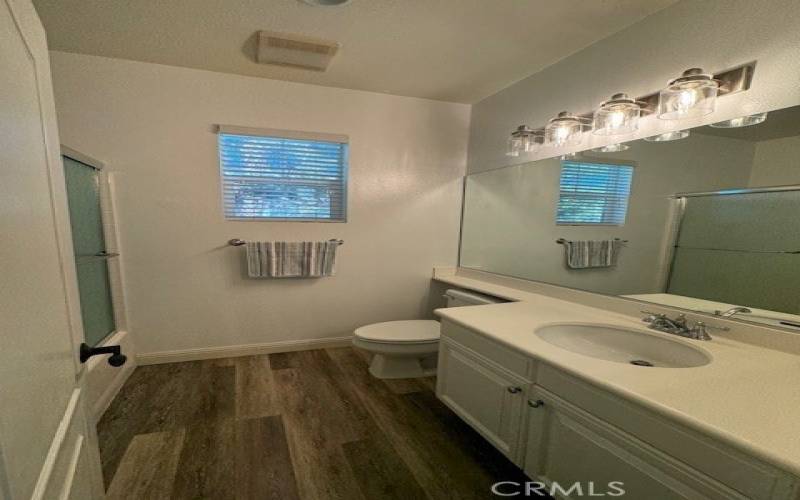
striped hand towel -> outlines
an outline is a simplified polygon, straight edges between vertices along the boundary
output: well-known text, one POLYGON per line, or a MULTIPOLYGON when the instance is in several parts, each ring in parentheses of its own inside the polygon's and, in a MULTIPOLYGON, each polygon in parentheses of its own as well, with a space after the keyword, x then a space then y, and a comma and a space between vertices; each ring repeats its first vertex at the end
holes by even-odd
POLYGON ((601 268, 611 267, 616 265, 619 250, 623 244, 623 241, 618 239, 611 239, 607 240, 599 240, 565 241, 567 266, 572 269, 601 268))
POLYGON ((254 278, 268 277, 273 278, 314 278, 335 275, 335 268, 336 254, 339 243, 335 241, 303 242, 290 242, 279 241, 275 242, 247 242, 246 249, 248 272, 248 276, 254 278))

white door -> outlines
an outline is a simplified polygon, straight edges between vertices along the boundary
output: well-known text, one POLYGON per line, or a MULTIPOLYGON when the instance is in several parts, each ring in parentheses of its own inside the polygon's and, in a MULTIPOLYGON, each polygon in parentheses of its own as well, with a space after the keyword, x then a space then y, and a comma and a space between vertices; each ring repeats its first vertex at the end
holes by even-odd
POLYGON ((45 35, 31 0, 0 0, 0 499, 63 499, 90 500, 103 498, 102 478, 94 428, 87 420, 84 406, 83 369, 76 356, 82 335, 77 286, 45 35))

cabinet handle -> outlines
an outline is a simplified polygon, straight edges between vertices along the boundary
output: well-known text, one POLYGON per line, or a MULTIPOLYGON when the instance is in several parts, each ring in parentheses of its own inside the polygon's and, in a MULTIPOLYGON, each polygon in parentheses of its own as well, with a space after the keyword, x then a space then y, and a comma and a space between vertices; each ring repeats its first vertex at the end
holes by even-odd
POLYGON ((544 401, 540 399, 534 401, 532 400, 528 400, 528 405, 533 408, 538 408, 544 405, 544 401))
POLYGON ((508 387, 507 389, 509 393, 514 394, 520 393, 523 390, 519 387, 508 387))

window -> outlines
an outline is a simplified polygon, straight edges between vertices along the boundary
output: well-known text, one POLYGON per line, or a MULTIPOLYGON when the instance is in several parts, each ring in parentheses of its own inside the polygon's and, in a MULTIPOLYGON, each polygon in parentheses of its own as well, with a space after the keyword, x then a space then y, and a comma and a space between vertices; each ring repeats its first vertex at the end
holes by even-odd
POLYGON ((227 219, 242 220, 273 220, 346 222, 346 203, 348 140, 346 136, 220 126, 218 140, 222 182, 224 214, 227 219))
POLYGON ((626 217, 633 173, 633 167, 629 165, 619 165, 570 161, 562 161, 560 187, 560 195, 557 212, 557 225, 623 225, 626 217))

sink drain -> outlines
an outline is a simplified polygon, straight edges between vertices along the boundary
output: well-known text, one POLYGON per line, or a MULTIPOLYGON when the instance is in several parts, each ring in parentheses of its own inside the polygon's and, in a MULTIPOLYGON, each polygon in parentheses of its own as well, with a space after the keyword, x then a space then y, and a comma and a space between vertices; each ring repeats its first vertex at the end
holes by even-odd
POLYGON ((631 359, 630 364, 638 366, 651 367, 655 366, 650 362, 645 360, 632 360, 631 359))

